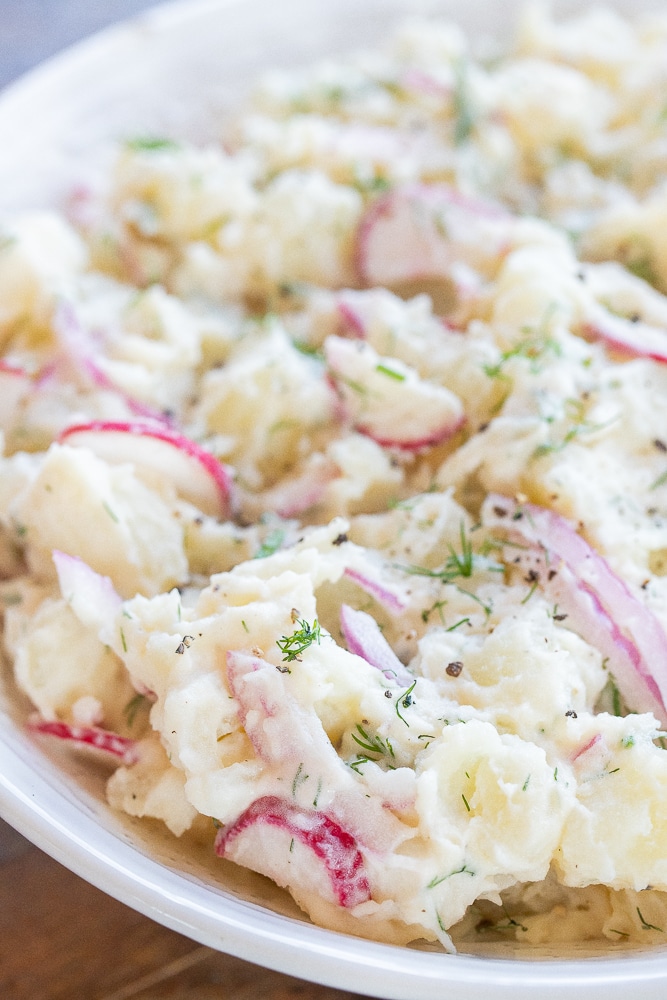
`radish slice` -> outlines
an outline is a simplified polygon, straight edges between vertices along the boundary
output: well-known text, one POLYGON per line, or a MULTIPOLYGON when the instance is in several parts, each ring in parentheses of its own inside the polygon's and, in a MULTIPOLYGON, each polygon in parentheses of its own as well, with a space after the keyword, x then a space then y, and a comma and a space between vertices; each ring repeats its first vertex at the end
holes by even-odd
POLYGON ((110 578, 97 573, 81 559, 54 549, 52 556, 55 565, 62 597, 68 601, 77 617, 85 626, 100 628, 109 623, 121 607, 122 600, 116 591, 110 578))
POLYGON ((344 332, 348 335, 358 339, 364 340, 367 336, 367 327, 364 318, 348 299, 341 297, 336 301, 336 308, 341 319, 344 332))
POLYGON ((596 305, 589 308, 587 318, 583 326, 583 332, 589 339, 601 341, 614 350, 632 357, 643 357, 667 364, 667 330, 641 321, 636 322, 609 312, 602 306, 596 305))
POLYGON ((172 483, 177 493, 207 514, 223 518, 229 516, 231 501, 231 479, 228 469, 211 454, 185 436, 166 427, 145 422, 92 421, 67 427, 58 438, 58 443, 87 448, 111 464, 133 463, 164 476, 172 483))
POLYGON ((63 302, 56 308, 52 322, 53 330, 67 365, 82 388, 92 387, 112 392, 121 399, 131 414, 164 423, 169 423, 168 418, 162 413, 130 396, 118 387, 101 368, 97 360, 100 353, 91 333, 82 326, 75 312, 69 304, 63 302))
POLYGON ((385 584, 373 579, 366 571, 362 572, 351 567, 347 567, 344 572, 344 576, 351 580, 372 597, 388 611, 394 614, 398 614, 405 610, 409 603, 407 597, 392 590, 385 584))
POLYGON ((397 359, 381 357, 371 346, 361 340, 353 341, 331 335, 325 342, 325 354, 329 370, 357 431, 369 437, 381 446, 414 453, 443 442, 456 433, 464 423, 464 412, 459 398, 447 388, 420 378, 414 370, 397 359))
POLYGON ((357 234, 356 267, 360 280, 365 286, 384 285, 399 285, 424 279, 442 278, 456 281, 453 265, 464 264, 473 269, 487 269, 506 250, 514 219, 500 205, 468 197, 443 184, 407 184, 395 188, 372 203, 363 217, 357 234))
POLYGON ((342 631, 349 651, 357 655, 382 672, 384 676, 402 686, 410 685, 414 679, 396 655, 382 633, 374 618, 365 612, 354 609, 345 604, 341 606, 340 619, 342 631))
POLYGON ((548 509, 531 504, 520 505, 506 497, 491 494, 484 503, 483 520, 486 525, 501 529, 510 536, 521 539, 532 547, 540 568, 540 584, 568 617, 567 622, 608 659, 608 666, 625 701, 633 710, 651 712, 664 724, 667 720, 667 637, 657 618, 628 588, 607 563, 572 527, 563 517, 548 509))
POLYGON ((263 796, 250 805, 232 825, 219 829, 215 842, 216 854, 234 861, 270 877, 283 887, 288 884, 290 851, 295 841, 307 848, 317 863, 317 869, 309 879, 305 863, 301 869, 298 877, 310 883, 309 888, 316 889, 323 873, 335 902, 341 907, 351 908, 370 899, 370 884, 364 869, 364 862, 354 837, 339 825, 337 821, 321 811, 301 808, 291 801, 274 796, 263 796))
POLYGON ((138 750, 137 741, 102 728, 92 726, 74 725, 56 720, 48 720, 38 716, 33 716, 28 721, 28 727, 31 731, 44 735, 52 736, 65 741, 71 742, 73 746, 90 751, 98 751, 109 758, 115 758, 121 763, 128 765, 135 763, 138 759, 138 750))

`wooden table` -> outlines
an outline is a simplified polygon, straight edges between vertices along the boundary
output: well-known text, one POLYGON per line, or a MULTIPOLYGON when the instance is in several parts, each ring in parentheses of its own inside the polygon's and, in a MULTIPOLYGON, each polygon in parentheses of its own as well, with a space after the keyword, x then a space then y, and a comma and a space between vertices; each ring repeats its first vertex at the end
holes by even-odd
POLYGON ((0 821, 0 999, 5 1000, 261 1000, 364 1000, 357 995, 314 985, 254 966, 235 957, 223 955, 167 929, 109 897, 59 865, 0 821))

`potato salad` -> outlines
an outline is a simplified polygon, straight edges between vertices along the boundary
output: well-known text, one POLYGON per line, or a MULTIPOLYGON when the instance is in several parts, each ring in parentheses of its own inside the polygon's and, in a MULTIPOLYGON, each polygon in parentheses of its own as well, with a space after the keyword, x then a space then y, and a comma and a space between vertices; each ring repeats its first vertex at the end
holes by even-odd
POLYGON ((516 940, 527 947, 592 941, 610 948, 667 943, 667 387, 667 16, 630 20, 598 7, 558 22, 541 6, 526 9, 509 44, 469 38, 447 20, 407 20, 376 49, 263 76, 235 119, 220 123, 220 143, 198 148, 174 135, 127 135, 103 184, 74 183, 67 205, 5 219, 0 230, 0 598, 6 668, 25 709, 25 725, 44 753, 65 746, 107 768, 110 807, 153 824, 274 881, 320 926, 396 944, 423 942, 452 951, 488 941, 516 940))

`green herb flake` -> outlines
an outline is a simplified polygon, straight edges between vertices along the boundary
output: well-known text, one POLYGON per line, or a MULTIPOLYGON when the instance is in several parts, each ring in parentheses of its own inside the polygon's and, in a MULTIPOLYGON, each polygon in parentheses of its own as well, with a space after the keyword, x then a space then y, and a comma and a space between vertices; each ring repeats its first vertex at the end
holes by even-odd
POLYGON ((298 766, 295 776, 292 783, 292 796, 295 797, 298 786, 307 781, 310 775, 303 773, 304 766, 301 761, 298 766))
POLYGON ((466 874, 472 877, 474 877, 476 873, 471 869, 469 869, 465 864, 460 868, 455 870, 443 876, 438 876, 433 879, 427 884, 427 888, 433 888, 452 877, 459 874, 466 874))
POLYGON ((377 755, 394 757, 395 755, 393 747, 389 738, 384 739, 378 734, 371 735, 365 730, 361 724, 357 724, 356 728, 358 735, 354 733, 351 734, 352 739, 364 750, 368 753, 372 753, 377 755))
POLYGON ((376 372, 377 372, 400 382, 405 381, 406 375, 391 368, 384 364, 380 363, 376 365, 376 372))
POLYGON ((664 933, 663 929, 656 926, 647 922, 644 918, 639 908, 640 907, 636 907, 636 911, 640 920, 643 930, 652 930, 656 931, 660 933, 664 933))
POLYGON ((654 490, 663 485, 667 482, 667 469, 651 483, 649 487, 650 491, 654 490))
POLYGON ((461 59, 456 67, 454 91, 452 96, 454 116, 454 144, 458 147, 469 139, 474 130, 477 119, 477 114, 474 108, 470 89, 469 70, 465 61, 461 59))
POLYGON ((23 600, 23 596, 19 593, 15 592, 7 592, 2 595, 2 603, 7 607, 11 606, 15 606, 21 604, 23 600))
POLYGON ((140 709, 148 702, 145 694, 137 693, 129 700, 124 709, 124 715, 128 728, 132 728, 140 709))
POLYGON ((116 523, 120 523, 119 518, 110 506, 107 501, 103 501, 102 505, 104 509, 110 518, 116 523))
POLYGON ((281 548, 285 538, 285 530, 281 528, 276 528, 268 534, 254 555, 253 559, 258 559, 265 558, 273 554, 281 548))
POLYGON ((412 693, 418 681, 414 680, 407 690, 397 697, 395 704, 395 709, 397 715, 405 725, 409 727, 409 724, 400 712, 400 706, 407 710, 413 702, 412 693))
POLYGON ((449 627, 444 631, 451 632, 455 630, 466 623, 470 623, 470 617, 464 617, 449 627))
POLYGON ((149 152, 172 151, 178 150, 180 147, 178 143, 166 137, 150 136, 139 136, 126 140, 125 145, 129 150, 137 152, 149 152))

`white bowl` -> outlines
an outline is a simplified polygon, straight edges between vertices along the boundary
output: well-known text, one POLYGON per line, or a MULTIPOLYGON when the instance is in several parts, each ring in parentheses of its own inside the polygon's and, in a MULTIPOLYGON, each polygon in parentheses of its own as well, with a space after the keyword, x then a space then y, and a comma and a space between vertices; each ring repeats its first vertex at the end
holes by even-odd
MULTIPOLYGON (((556 958, 545 954, 520 957, 517 948, 499 948, 495 954, 456 955, 377 944, 319 929, 300 916, 289 899, 265 880, 213 858, 150 827, 116 815, 105 805, 102 775, 66 756, 49 756, 24 732, 22 704, 7 679, 0 695, 0 815, 46 852, 111 895, 162 923, 209 946, 302 978, 391 1000, 481 1000, 516 1000, 585 997, 589 1000, 663 999, 667 994, 667 950, 590 956, 583 951, 556 958)), ((0 212, 57 203, 81 172, 101 169, 113 142, 130 134, 176 134, 197 140, 215 139, 220 116, 237 103, 259 71, 269 66, 297 64, 376 41, 399 16, 421 10, 442 12, 458 18, 466 29, 498 34, 505 30, 519 4, 504 0, 374 0, 181 0, 99 35, 47 63, 0 95, 0 212)), ((634 10, 662 4, 616 0, 615 6, 634 10)), ((582 5, 562 2, 556 9, 567 10, 582 5)))

